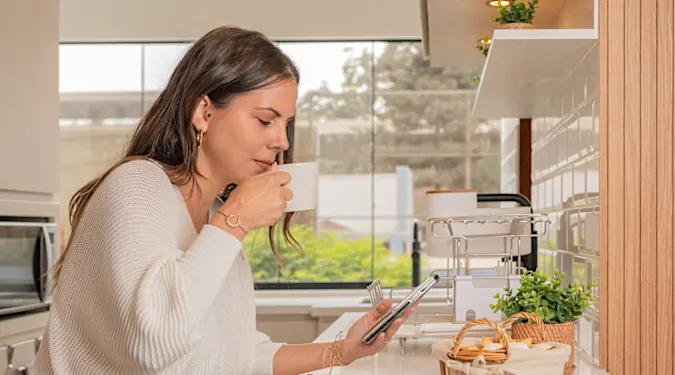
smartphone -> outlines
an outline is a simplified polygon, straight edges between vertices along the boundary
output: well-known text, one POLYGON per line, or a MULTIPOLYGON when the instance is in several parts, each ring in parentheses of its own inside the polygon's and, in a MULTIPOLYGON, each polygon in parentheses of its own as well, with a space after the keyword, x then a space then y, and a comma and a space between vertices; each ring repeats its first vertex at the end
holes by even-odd
POLYGON ((404 312, 423 296, 439 281, 440 277, 436 274, 433 274, 423 282, 379 320, 375 326, 363 336, 362 341, 365 344, 370 344, 375 341, 378 336, 389 328, 396 319, 403 315, 404 312))

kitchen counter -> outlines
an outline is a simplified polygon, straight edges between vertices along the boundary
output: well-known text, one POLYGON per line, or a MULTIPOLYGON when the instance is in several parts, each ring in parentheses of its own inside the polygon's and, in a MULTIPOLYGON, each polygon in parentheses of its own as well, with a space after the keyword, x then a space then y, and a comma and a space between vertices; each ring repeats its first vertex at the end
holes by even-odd
MULTIPOLYGON (((340 290, 328 291, 314 290, 296 291, 290 290, 288 291, 257 291, 255 296, 257 313, 261 315, 308 314, 315 317, 328 316, 338 317, 345 313, 356 312, 366 312, 371 309, 367 292, 363 290, 340 290)), ((430 309, 435 312, 439 306, 444 306, 446 302, 439 302, 447 297, 444 290, 431 290, 425 297, 425 301, 435 300, 424 305, 421 309, 430 309)), ((393 297, 401 297, 407 294, 409 290, 401 290, 393 297)), ((389 290, 385 288, 384 293, 387 298, 389 295, 389 290)))
MULTIPOLYGON (((428 339, 412 339, 406 341, 401 352, 401 346, 398 340, 393 340, 384 351, 379 353, 375 356, 358 360, 348 366, 334 369, 332 374, 339 375, 374 375, 381 374, 392 375, 396 374, 405 375, 429 375, 440 374, 439 361, 432 357, 430 347, 438 339, 428 339)), ((317 342, 332 342, 341 330, 345 334, 349 328, 363 313, 344 313, 314 341, 317 342)), ((577 367, 571 374, 576 375, 608 375, 605 371, 588 362, 580 356, 576 355, 577 367)), ((329 369, 313 372, 306 375, 328 375, 329 369)))
POLYGON ((282 296, 276 296, 256 297, 256 303, 257 313, 270 315, 281 314, 308 314, 314 316, 339 316, 346 312, 364 312, 369 310, 370 304, 363 302, 365 293, 363 291, 361 296, 322 296, 294 296, 286 298, 282 296))

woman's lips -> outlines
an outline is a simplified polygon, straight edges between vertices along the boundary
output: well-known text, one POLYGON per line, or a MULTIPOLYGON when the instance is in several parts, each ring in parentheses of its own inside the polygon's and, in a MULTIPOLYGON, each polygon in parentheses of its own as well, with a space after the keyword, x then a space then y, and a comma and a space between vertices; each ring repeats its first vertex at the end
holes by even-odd
POLYGON ((263 170, 267 170, 270 166, 273 163, 269 163, 264 161, 256 160, 256 162, 263 170))

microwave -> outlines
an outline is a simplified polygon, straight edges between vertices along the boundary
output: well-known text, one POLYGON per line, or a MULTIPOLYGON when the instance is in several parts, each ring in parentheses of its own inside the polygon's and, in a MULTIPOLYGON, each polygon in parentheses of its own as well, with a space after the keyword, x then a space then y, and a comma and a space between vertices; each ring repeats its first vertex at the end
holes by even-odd
POLYGON ((52 281, 51 272, 58 256, 57 237, 57 225, 46 218, 30 218, 0 217, 0 316, 48 308, 52 300, 52 281))

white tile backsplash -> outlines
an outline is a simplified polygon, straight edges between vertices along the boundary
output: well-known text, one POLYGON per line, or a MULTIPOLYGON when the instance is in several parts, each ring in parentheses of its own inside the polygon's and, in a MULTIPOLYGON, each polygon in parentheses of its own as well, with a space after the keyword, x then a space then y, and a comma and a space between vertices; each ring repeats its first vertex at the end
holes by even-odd
MULTIPOLYGON (((535 211, 547 213, 552 223, 548 234, 540 238, 539 247, 540 251, 539 264, 545 272, 552 272, 557 267, 567 274, 569 280, 580 280, 586 283, 597 282, 597 260, 599 248, 598 221, 599 201, 597 197, 599 184, 598 163, 599 122, 597 116, 598 74, 597 45, 575 67, 572 71, 558 82, 542 86, 534 112, 540 115, 532 119, 533 145, 533 191, 532 201, 535 211)), ((585 314, 577 323, 577 341, 580 351, 597 364, 599 341, 597 314, 585 314)))

